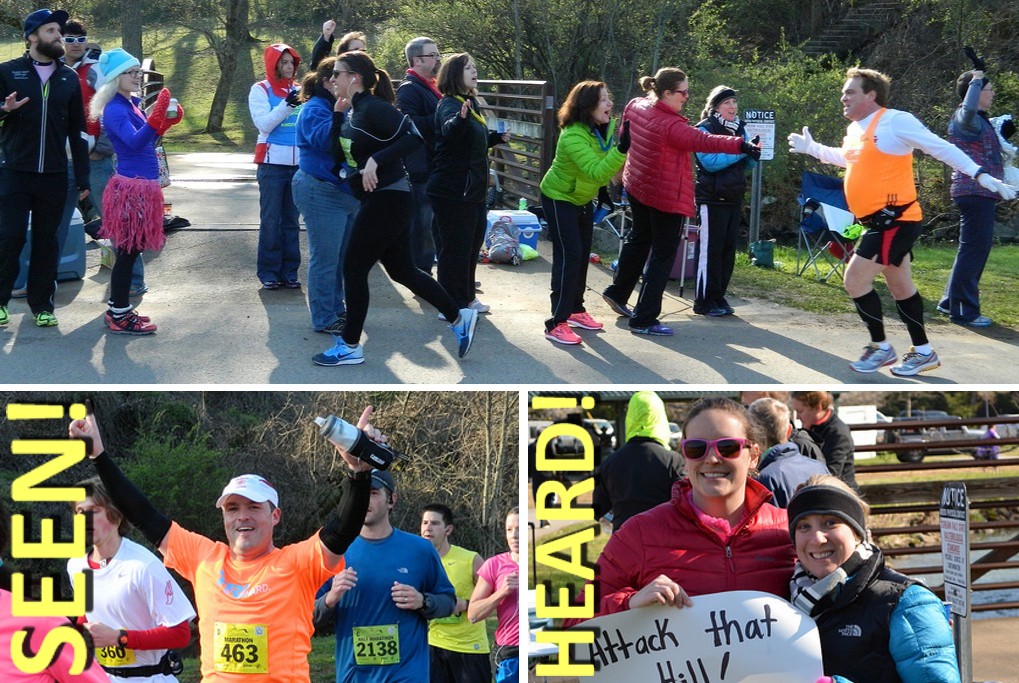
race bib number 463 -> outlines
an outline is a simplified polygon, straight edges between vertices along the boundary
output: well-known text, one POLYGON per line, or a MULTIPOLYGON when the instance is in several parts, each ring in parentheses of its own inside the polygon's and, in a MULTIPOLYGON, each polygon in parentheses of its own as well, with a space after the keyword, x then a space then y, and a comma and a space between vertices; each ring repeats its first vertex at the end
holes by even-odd
POLYGON ((214 649, 215 653, 214 666, 216 671, 245 674, 264 674, 268 672, 268 627, 263 624, 233 624, 216 622, 214 626, 214 649))
POLYGON ((356 664, 361 665, 383 665, 396 664, 400 662, 398 624, 385 625, 354 627, 353 632, 354 655, 356 664))

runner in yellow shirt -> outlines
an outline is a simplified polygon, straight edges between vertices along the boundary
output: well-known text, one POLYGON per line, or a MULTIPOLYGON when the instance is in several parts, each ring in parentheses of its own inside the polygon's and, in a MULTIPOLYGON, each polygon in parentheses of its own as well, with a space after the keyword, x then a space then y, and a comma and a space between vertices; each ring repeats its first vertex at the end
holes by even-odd
MULTIPOLYGON (((216 504, 222 511, 227 544, 187 531, 156 510, 142 493, 127 479, 104 448, 94 416, 70 423, 70 438, 91 438, 91 448, 88 454, 117 507, 160 550, 165 564, 193 583, 199 617, 202 680, 206 683, 311 683, 307 657, 311 649, 312 617, 316 588, 344 568, 343 553, 360 532, 370 496, 370 467, 343 449, 336 447, 351 471, 341 486, 340 504, 325 526, 307 540, 277 549, 273 541, 274 528, 281 519, 278 493, 267 480, 253 473, 236 477, 227 484, 216 504)), ((375 441, 386 439, 369 425, 372 407, 366 408, 357 424, 375 441)))

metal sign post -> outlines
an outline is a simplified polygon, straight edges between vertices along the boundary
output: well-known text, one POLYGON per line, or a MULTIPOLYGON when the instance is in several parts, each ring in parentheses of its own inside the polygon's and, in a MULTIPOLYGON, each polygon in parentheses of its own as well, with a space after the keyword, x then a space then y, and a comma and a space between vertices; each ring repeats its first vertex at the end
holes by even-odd
POLYGON ((775 138, 775 110, 744 110, 742 114, 748 138, 752 139, 759 134, 762 151, 760 162, 755 167, 752 180, 749 237, 749 244, 759 241, 760 231, 761 189, 762 184, 763 162, 774 158, 775 138))
POLYGON ((972 681, 972 654, 970 612, 971 587, 970 583, 968 499, 965 484, 958 482, 950 482, 944 486, 940 506, 940 521, 945 598, 951 605, 951 612, 954 617, 954 638, 962 681, 972 681))

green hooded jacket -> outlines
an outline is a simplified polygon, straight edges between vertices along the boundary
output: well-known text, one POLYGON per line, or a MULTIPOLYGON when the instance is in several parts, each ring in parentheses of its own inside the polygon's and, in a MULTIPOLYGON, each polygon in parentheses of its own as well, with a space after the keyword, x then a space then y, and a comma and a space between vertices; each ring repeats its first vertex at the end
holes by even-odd
POLYGON ((669 448, 670 431, 664 403, 656 393, 651 391, 638 391, 630 399, 626 416, 626 440, 628 441, 636 437, 644 437, 656 440, 664 447, 669 448))

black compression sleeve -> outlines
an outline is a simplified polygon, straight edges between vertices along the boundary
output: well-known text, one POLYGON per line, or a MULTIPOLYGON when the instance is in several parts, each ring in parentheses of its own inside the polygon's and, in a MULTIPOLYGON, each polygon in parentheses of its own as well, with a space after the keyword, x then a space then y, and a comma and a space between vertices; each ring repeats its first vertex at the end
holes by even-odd
POLYGON ((169 531, 171 524, 171 520, 155 509, 145 495, 131 483, 108 454, 104 452, 92 461, 100 477, 107 489, 114 503, 132 525, 139 529, 149 541, 158 546, 169 531))
POLYGON ((371 488, 371 479, 369 473, 368 476, 345 477, 340 487, 340 500, 335 510, 319 533, 320 539, 325 546, 336 555, 342 555, 359 534, 367 511, 371 488))

